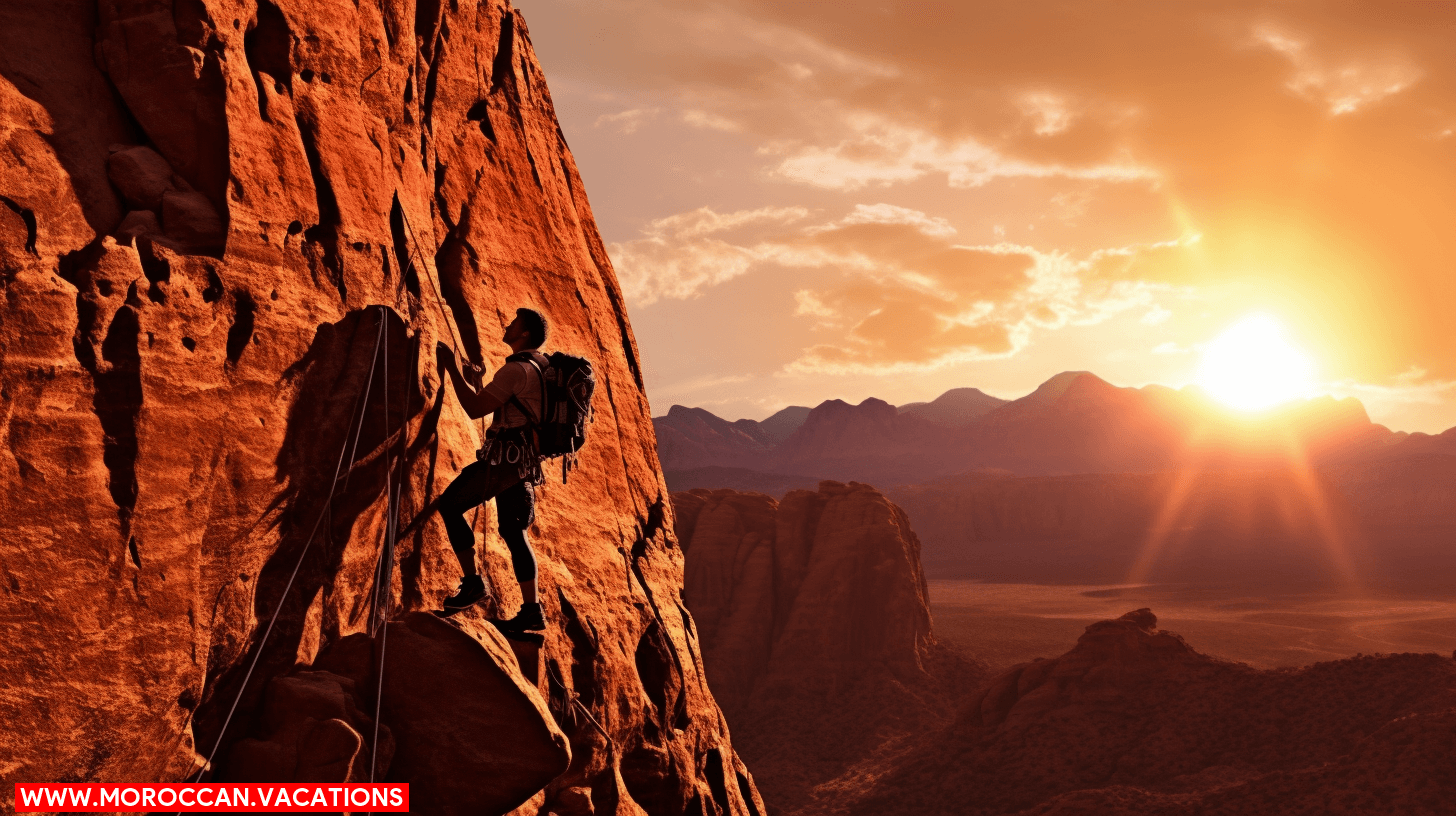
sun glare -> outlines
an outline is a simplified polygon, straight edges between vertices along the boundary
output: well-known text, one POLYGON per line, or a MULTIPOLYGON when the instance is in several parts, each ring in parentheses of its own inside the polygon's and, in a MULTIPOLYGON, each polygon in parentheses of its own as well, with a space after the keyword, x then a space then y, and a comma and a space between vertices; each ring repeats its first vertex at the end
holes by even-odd
POLYGON ((1269 314, 1256 314, 1245 317, 1206 345, 1196 379, 1197 383, 1218 401, 1241 411, 1260 411, 1309 394, 1313 386, 1314 367, 1309 357, 1286 339, 1282 325, 1269 314))

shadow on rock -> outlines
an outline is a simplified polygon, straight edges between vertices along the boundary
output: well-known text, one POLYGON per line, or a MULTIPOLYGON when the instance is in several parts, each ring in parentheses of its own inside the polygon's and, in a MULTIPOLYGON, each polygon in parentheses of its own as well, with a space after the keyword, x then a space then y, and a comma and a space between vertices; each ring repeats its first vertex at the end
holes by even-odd
MULTIPOLYGON (((369 590, 370 572, 341 574, 344 553, 357 522, 369 508, 386 501, 386 487, 405 447, 399 430, 425 408, 419 388, 417 343, 400 317, 391 310, 371 307, 350 313, 337 323, 321 325, 306 355, 286 371, 283 386, 295 392, 283 443, 277 458, 277 481, 283 487, 271 505, 279 545, 260 570, 253 612, 260 625, 254 637, 260 639, 276 609, 278 618, 243 694, 233 722, 227 726, 229 742, 250 734, 260 738, 254 712, 267 681, 288 671, 295 664, 310 605, 320 593, 323 609, 360 607, 369 590)), ((201 746, 212 745, 260 644, 255 642, 246 654, 235 660, 199 711, 195 724, 201 746)), ((324 640, 337 639, 342 621, 326 615, 320 623, 324 640)), ((215 646, 210 674, 224 657, 215 646)))

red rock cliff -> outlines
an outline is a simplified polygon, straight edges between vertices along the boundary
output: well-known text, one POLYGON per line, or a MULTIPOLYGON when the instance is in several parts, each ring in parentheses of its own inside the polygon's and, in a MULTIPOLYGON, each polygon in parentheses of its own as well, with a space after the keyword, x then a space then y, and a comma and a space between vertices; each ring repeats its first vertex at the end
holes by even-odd
MULTIPOLYGON (((762 807, 703 680, 690 619, 678 596, 682 574, 627 312, 520 13, 504 2, 257 0, 21 0, 0 7, 0 439, 0 688, 0 778, 8 806, 12 781, 177 779, 199 766, 240 698, 214 772, 241 775, 240 756, 279 773, 358 775, 374 705, 372 666, 385 665, 381 721, 399 743, 389 772, 433 793, 436 812, 503 810, 527 798, 530 812, 755 813, 762 807), (454 630, 406 613, 437 607, 459 576, 430 503, 478 447, 480 429, 439 386, 437 343, 492 369, 506 350, 498 335, 518 305, 540 308, 553 326, 547 347, 590 357, 597 367, 596 421, 572 481, 544 489, 534 529, 550 628, 539 664, 518 669, 506 644, 476 614, 454 630), (493 739, 535 746, 471 771, 501 776, 495 799, 422 776, 431 739, 486 740, 485 722, 512 724, 493 739), (386 591, 394 658, 364 640, 391 489, 397 493, 400 535, 386 591)), ((490 511, 479 514, 484 566, 507 615, 519 600, 490 511)))
POLYGON ((973 673, 936 646, 932 634, 926 586, 919 560, 919 543, 904 512, 869 485, 825 481, 817 491, 790 491, 780 503, 765 495, 722 489, 673 493, 679 534, 688 555, 684 596, 698 624, 709 682, 734 725, 738 744, 755 769, 771 805, 790 813, 804 808, 813 796, 815 786, 836 776, 892 738, 941 723, 953 709, 954 687, 973 673))

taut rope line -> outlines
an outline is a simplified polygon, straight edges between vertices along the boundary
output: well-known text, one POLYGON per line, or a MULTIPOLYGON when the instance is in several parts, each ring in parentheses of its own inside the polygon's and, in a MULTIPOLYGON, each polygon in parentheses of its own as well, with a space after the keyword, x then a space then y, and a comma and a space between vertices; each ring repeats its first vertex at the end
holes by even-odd
MULTIPOLYGON (((196 781, 200 781, 202 774, 212 766, 217 752, 260 658, 298 573, 323 520, 330 510, 337 494, 339 474, 343 467, 345 452, 349 447, 347 430, 330 487, 329 497, 319 515, 292 571, 257 648, 255 653, 206 762, 198 771, 196 781)), ((372 386, 374 364, 377 360, 384 333, 384 321, 382 317, 371 359, 370 375, 362 396, 358 401, 362 404, 357 422, 362 429, 364 415, 367 411, 367 399, 372 386)), ((351 455, 349 471, 353 469, 353 459, 351 455)), ((357 451, 357 433, 354 447, 357 451)))

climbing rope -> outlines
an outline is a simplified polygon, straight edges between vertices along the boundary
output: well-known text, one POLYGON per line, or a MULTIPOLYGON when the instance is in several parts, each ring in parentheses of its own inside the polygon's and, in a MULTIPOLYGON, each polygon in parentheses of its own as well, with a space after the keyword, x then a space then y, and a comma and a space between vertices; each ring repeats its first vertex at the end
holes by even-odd
MULTIPOLYGON (((397 470, 393 477, 386 475, 387 502, 384 543, 375 574, 376 583, 372 595, 370 626, 370 636, 378 635, 380 645, 377 672, 376 700, 371 745, 370 783, 374 781, 377 770, 377 756, 389 613, 392 599, 392 573, 397 541, 400 500, 405 477, 404 470, 408 453, 408 423, 410 399, 410 391, 407 385, 404 391, 404 403, 401 414, 400 449, 392 469, 397 470)), ((386 348, 386 434, 388 434, 388 403, 387 352, 386 348)), ((413 370, 413 364, 417 359, 417 347, 406 370, 413 370)))
POLYGON ((546 665, 548 676, 548 682, 560 688, 562 693, 567 701, 567 705, 574 705, 585 716, 587 720, 604 739, 608 746, 609 752, 615 753, 616 745, 614 741, 604 728, 592 714, 589 708, 581 702, 580 695, 573 689, 567 686, 556 670, 552 662, 547 661, 546 665))
MULTIPOLYGON (((195 783, 212 766, 233 717, 266 646, 268 640, 304 561, 324 519, 330 512, 338 491, 339 474, 343 468, 345 454, 350 448, 347 430, 330 487, 330 494, 313 527, 301 551, 260 641, 205 764, 197 772, 195 783)), ((384 335, 385 324, 382 315, 371 360, 370 374, 363 392, 356 400, 356 406, 359 410, 358 420, 351 420, 351 428, 356 422, 361 429, 368 404, 368 395, 372 389, 373 373, 384 335)), ((347 474, 353 470, 355 459, 351 453, 347 474)), ((358 436, 356 432, 354 450, 357 451, 358 436)))
MULTIPOLYGON (((285 585, 206 761, 197 771, 193 781, 198 781, 212 767, 225 736, 298 575, 324 520, 329 519, 332 528, 333 506, 339 492, 339 476, 343 472, 345 492, 354 469, 365 416, 387 324, 387 310, 382 304, 379 308, 379 325, 365 388, 356 398, 351 414, 352 442, 346 429, 330 487, 330 493, 314 524, 285 585), (347 453, 348 469, 343 467, 347 453)), ((398 531, 398 512, 408 451, 408 428, 409 389, 406 385, 400 423, 400 453, 386 469, 386 500, 385 541, 375 572, 376 585, 372 593, 369 627, 370 635, 380 638, 380 653, 371 756, 370 782, 376 775, 380 709, 394 557, 398 531)), ((458 359, 463 341, 445 308, 442 296, 433 276, 425 266, 417 237, 402 207, 401 214, 411 238, 411 253, 430 282, 437 306, 449 332, 452 347, 458 359)), ((384 364, 384 410, 385 440, 390 443, 388 350, 386 346, 384 364)), ((482 417, 481 438, 484 434, 484 421, 482 417)), ((401 288, 405 270, 401 270, 401 288)), ((414 359, 419 359, 416 347, 414 359)))

